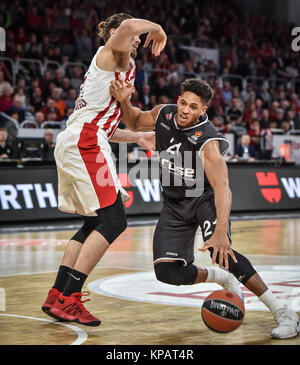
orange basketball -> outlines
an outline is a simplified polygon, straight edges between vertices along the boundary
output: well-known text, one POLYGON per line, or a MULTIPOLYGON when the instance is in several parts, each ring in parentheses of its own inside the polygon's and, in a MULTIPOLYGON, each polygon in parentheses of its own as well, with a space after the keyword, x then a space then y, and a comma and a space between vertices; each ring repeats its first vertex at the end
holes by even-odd
POLYGON ((241 298, 237 295, 232 292, 223 290, 215 291, 206 298, 202 306, 201 312, 202 318, 207 327, 212 330, 218 332, 223 333, 230 332, 238 328, 241 324, 244 318, 245 314, 245 309, 244 304, 241 298))

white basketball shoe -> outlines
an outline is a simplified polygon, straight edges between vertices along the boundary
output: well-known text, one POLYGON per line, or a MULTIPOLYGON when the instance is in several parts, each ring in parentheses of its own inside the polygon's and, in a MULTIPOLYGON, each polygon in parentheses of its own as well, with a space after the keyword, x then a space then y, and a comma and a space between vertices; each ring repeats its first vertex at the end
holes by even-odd
POLYGON ((232 273, 229 273, 229 274, 228 278, 226 282, 222 284, 220 284, 223 288, 224 290, 233 292, 234 293, 238 295, 242 300, 244 303, 244 296, 240 286, 240 283, 232 273))
POLYGON ((286 339, 296 337, 297 335, 300 331, 299 319, 297 314, 295 311, 288 309, 287 305, 285 305, 280 309, 276 312, 274 317, 278 324, 278 327, 272 330, 271 335, 273 338, 280 339, 286 339))

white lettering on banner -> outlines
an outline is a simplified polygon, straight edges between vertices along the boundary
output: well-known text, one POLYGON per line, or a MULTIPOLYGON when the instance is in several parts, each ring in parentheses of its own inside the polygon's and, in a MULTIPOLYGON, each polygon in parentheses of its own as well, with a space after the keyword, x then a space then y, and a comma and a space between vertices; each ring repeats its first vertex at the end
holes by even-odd
POLYGON ((21 210, 22 206, 18 200, 18 192, 22 193, 26 209, 33 209, 34 205, 30 191, 34 191, 38 202, 39 208, 47 208, 46 199, 48 199, 51 208, 57 208, 57 201, 54 189, 52 183, 46 183, 44 191, 41 184, 37 184, 18 184, 15 186, 10 184, 6 184, 0 185, 0 206, 2 210, 8 210, 12 208, 16 210, 21 210))
POLYGON ((293 177, 285 178, 284 177, 280 179, 290 199, 291 198, 296 198, 294 197, 300 198, 300 177, 292 178, 293 177))
POLYGON ((150 202, 152 197, 155 202, 159 202, 160 200, 160 183, 159 179, 153 179, 151 184, 151 180, 147 179, 145 179, 142 183, 142 181, 137 179, 136 178, 135 183, 142 197, 145 202, 150 202))
POLYGON ((46 191, 42 191, 42 189, 41 184, 34 184, 35 189, 40 209, 41 208, 46 208, 47 206, 45 200, 45 199, 49 199, 50 205, 53 208, 57 207, 57 202, 53 186, 51 183, 45 183, 46 191))
POLYGON ((17 184, 16 187, 18 191, 22 191, 25 204, 26 208, 29 209, 33 209, 34 207, 31 196, 30 191, 31 190, 33 190, 33 185, 31 184, 17 184))
POLYGON ((15 189, 13 185, 0 185, 0 196, 1 206, 3 210, 7 210, 10 209, 9 203, 13 209, 22 209, 21 205, 18 203, 17 199, 18 193, 16 189, 15 189))

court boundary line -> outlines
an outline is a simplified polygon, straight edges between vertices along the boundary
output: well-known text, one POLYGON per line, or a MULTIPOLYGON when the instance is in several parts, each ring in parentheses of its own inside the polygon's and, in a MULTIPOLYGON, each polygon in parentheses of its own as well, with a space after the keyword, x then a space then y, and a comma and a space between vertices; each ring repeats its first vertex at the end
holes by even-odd
POLYGON ((69 345, 80 345, 87 340, 88 336, 87 332, 80 328, 70 324, 64 323, 57 321, 50 320, 42 318, 33 317, 29 316, 18 315, 12 314, 5 314, 7 313, 1 314, 0 312, 0 316, 12 317, 26 319, 31 319, 39 321, 47 322, 63 326, 69 328, 74 331, 77 335, 77 339, 69 345))

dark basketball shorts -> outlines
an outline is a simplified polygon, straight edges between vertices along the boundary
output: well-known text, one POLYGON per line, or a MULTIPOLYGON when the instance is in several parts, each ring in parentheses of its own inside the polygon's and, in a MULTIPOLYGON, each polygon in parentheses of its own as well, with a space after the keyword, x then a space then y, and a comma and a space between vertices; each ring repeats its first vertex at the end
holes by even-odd
MULTIPOLYGON (((205 199, 197 198, 189 198, 180 200, 166 199, 164 203, 154 234, 153 247, 153 259, 154 263, 159 260, 163 259, 168 260, 181 260, 185 266, 194 262, 194 244, 196 232, 199 226, 200 226, 204 243, 212 236, 216 225, 216 210, 213 196, 205 199)), ((230 220, 228 226, 228 237, 231 242, 230 220)))

